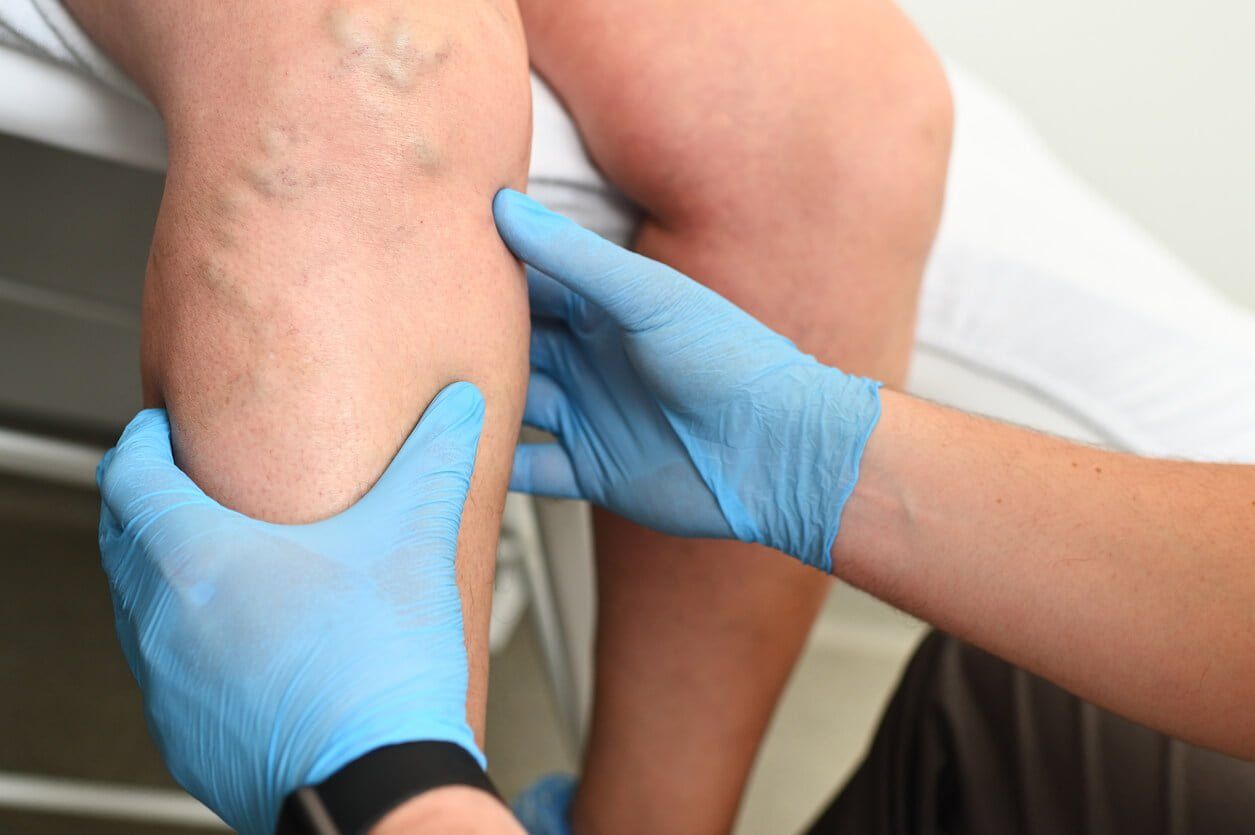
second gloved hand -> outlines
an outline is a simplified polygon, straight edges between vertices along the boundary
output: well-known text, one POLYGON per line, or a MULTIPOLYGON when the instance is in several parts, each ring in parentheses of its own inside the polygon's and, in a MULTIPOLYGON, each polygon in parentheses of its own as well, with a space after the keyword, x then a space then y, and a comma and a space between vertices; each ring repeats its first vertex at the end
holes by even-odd
POLYGON ((148 725, 170 771, 179 783, 236 829, 249 835, 273 833, 283 798, 298 787, 322 781, 349 762, 379 747, 420 740, 458 743, 483 762, 466 719, 467 660, 455 566, 458 531, 472 473, 485 405, 476 387, 458 382, 439 394, 376 485, 356 505, 328 520, 306 525, 268 524, 224 508, 202 492, 173 462, 167 413, 159 409, 140 412, 98 469, 102 506, 99 544, 113 599, 118 634, 130 667, 143 692, 148 725))
POLYGON ((497 227, 510 249, 527 265, 533 315, 532 370, 524 421, 557 436, 557 444, 522 445, 517 450, 511 488, 553 497, 585 498, 637 522, 676 535, 731 538, 768 545, 828 572, 842 509, 858 478, 860 457, 880 414, 879 384, 825 366, 723 298, 668 267, 618 247, 517 192, 505 190, 493 201, 497 227))

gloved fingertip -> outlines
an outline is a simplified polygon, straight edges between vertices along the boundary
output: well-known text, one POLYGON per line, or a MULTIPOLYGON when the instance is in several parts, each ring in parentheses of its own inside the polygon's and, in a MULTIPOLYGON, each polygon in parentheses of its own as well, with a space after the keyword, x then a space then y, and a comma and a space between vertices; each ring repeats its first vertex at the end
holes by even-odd
POLYGON ((493 206, 494 219, 500 235, 512 252, 520 259, 530 263, 535 256, 535 233, 549 233, 568 221, 563 216, 552 211, 534 199, 520 192, 505 188, 496 195, 493 206))
POLYGON ((531 494, 531 483, 529 449, 524 446, 520 446, 515 449, 508 487, 509 491, 527 494, 531 494))
POLYGON ((482 428, 486 407, 483 395, 475 384, 467 381, 459 381, 446 386, 433 400, 420 421, 419 427, 427 424, 431 437, 441 436, 455 430, 472 437, 476 445, 482 428))
POLYGON ((106 472, 110 466, 113 459, 116 454, 116 446, 107 450, 98 463, 95 472, 95 480, 98 490, 103 489, 103 480, 106 472))
POLYGON ((511 188, 504 188, 497 192, 494 198, 493 205, 494 213, 498 218, 505 217, 514 212, 527 212, 542 217, 553 217, 557 216, 540 203, 526 194, 511 188))
POLYGON ((96 484, 106 501, 113 489, 111 473, 115 470, 126 471, 136 464, 141 463, 146 466, 154 464, 174 466, 172 444, 168 417, 165 409, 146 409, 141 411, 128 423, 116 445, 105 453, 96 469, 96 484))
POLYGON ((537 285, 554 285, 562 287, 556 280, 543 271, 529 264, 524 264, 525 276, 530 287, 537 285))
POLYGON ((141 409, 129 423, 124 435, 128 432, 154 432, 169 431, 169 421, 167 411, 163 408, 153 408, 141 409))
POLYGON ((428 413, 437 408, 444 408, 455 409, 464 414, 475 417, 482 416, 485 406, 484 399, 481 391, 474 383, 467 381, 458 381, 447 386, 439 392, 428 409, 428 413))
POLYGON ((103 565, 108 573, 112 562, 109 557, 117 552, 110 545, 121 533, 121 526, 106 502, 102 501, 100 516, 97 529, 98 539, 103 565))
POLYGON ((581 489, 571 459, 560 444, 552 442, 520 444, 516 447, 510 481, 510 490, 545 497, 567 499, 587 498, 581 489))
POLYGON ((435 466, 461 465, 469 468, 473 466, 485 413, 485 401, 478 387, 472 383, 463 381, 451 384, 440 391, 432 401, 380 480, 381 485, 390 480, 390 474, 398 476, 407 483, 414 474, 429 471, 435 466))
POLYGON ((141 449, 147 452, 153 452, 173 460, 170 422, 166 410, 159 408, 149 408, 141 411, 129 422, 117 444, 117 449, 141 449))
POLYGON ((498 209, 504 208, 511 202, 521 197, 526 199, 526 195, 518 190, 509 187, 505 187, 498 190, 494 196, 493 203, 493 208, 495 213, 498 209))

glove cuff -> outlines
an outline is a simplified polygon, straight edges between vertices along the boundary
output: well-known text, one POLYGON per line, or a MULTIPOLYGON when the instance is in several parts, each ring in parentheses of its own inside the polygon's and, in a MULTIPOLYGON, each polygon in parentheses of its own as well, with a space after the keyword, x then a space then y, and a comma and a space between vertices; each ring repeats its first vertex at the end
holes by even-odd
POLYGON ((850 432, 842 461, 841 475, 836 487, 836 495, 831 507, 831 525, 824 538, 819 567, 827 573, 833 572, 832 550, 839 532, 841 520, 846 503, 856 487, 866 446, 879 421, 882 407, 880 396, 881 382, 870 379, 846 375, 847 394, 843 402, 845 406, 842 417, 850 432))
POLYGON ((858 481, 862 456, 881 414, 880 382, 847 374, 817 363, 817 376, 802 397, 802 403, 795 404, 797 421, 792 430, 794 438, 787 444, 793 455, 785 478, 792 478, 782 493, 791 509, 777 548, 826 573, 833 571, 831 552, 839 531, 843 510, 858 481))

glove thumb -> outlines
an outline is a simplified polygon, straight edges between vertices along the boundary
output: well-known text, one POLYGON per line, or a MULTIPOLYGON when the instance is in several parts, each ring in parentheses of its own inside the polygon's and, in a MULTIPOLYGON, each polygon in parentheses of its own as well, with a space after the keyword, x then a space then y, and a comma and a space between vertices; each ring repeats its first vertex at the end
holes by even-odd
POLYGON ((485 402, 478 388, 469 382, 457 382, 446 387, 434 399, 391 463, 372 489, 343 515, 360 516, 379 524, 388 519, 402 519, 411 538, 429 541, 436 538, 455 543, 474 468, 485 411, 485 402))

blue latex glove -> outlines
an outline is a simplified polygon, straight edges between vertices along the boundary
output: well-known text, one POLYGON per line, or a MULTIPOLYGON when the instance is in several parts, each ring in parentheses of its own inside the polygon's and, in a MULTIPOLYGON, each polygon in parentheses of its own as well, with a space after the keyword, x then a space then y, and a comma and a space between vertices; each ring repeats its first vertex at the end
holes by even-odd
POLYGON ((372 748, 409 741, 436 740, 458 743, 484 763, 466 719, 467 661, 455 567, 456 542, 482 425, 483 399, 472 384, 456 383, 439 394, 375 487, 354 506, 331 519, 297 527, 264 523, 224 508, 205 495, 172 461, 169 423, 164 410, 146 410, 137 416, 97 470, 103 500, 99 542, 114 604, 117 631, 130 668, 142 689, 149 729, 176 781, 243 833, 273 833, 283 798, 300 785, 319 782, 372 748))
POLYGON ((505 190, 494 199, 494 213, 500 233, 511 250, 526 263, 533 314, 532 365, 524 422, 556 435, 557 444, 521 445, 516 452, 511 488, 547 496, 587 499, 641 524, 675 535, 732 538, 769 545, 827 572, 842 510, 858 478, 860 457, 880 414, 879 384, 825 366, 723 298, 668 267, 618 247, 516 192, 505 190))

